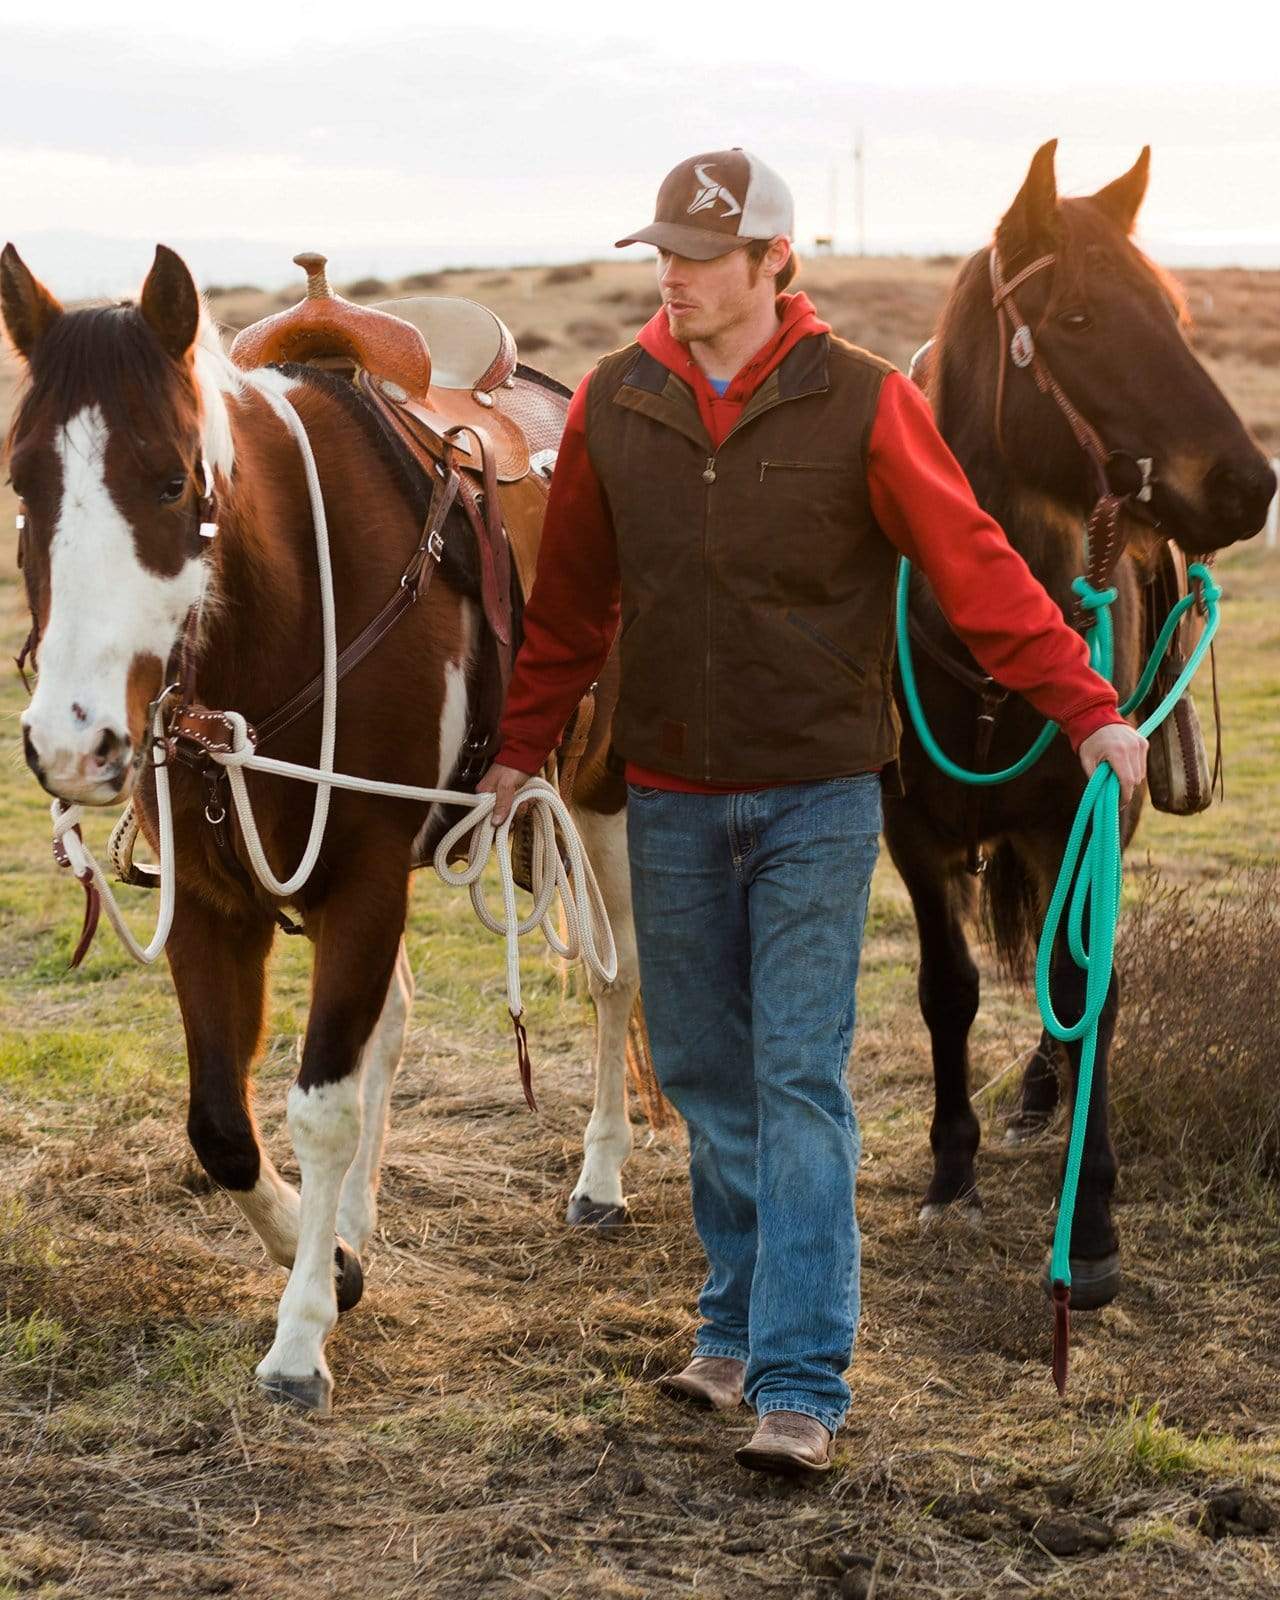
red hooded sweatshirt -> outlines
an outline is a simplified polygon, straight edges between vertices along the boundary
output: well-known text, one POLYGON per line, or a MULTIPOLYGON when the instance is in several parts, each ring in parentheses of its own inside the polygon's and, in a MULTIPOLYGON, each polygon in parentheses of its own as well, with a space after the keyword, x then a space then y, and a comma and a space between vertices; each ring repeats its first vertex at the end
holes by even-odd
MULTIPOLYGON (((986 672, 1061 726, 1075 748, 1102 725, 1120 722, 1115 689, 1089 667, 1087 646, 1011 546, 999 525, 980 508, 960 466, 938 432, 925 398, 907 378, 892 372, 882 385, 867 455, 869 499, 877 523, 896 548, 924 571, 950 624, 986 672)), ((512 673, 496 761, 533 774, 540 769, 580 699, 598 675, 611 648, 620 615, 620 582, 615 537, 605 497, 586 452, 586 375, 571 402, 550 491, 534 586, 524 617, 524 640, 512 673)), ((659 310, 638 335, 639 344, 691 387, 713 448, 718 448, 755 390, 801 339, 829 332, 804 293, 778 296, 779 328, 734 377, 723 397, 717 396, 687 346, 672 338, 665 311, 659 310)), ((627 763, 628 782, 708 794, 742 786, 704 784, 627 763)))

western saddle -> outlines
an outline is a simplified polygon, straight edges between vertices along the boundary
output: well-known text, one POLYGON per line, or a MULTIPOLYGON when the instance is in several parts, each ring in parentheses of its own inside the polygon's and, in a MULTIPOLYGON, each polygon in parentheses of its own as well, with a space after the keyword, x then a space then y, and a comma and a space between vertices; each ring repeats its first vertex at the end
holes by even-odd
MULTIPOLYGON (((490 647, 481 663, 480 688, 460 767, 440 780, 471 789, 496 753, 497 730, 519 634, 519 614, 513 616, 512 565, 522 600, 531 591, 551 475, 567 412, 568 390, 519 363, 515 340, 499 316, 473 300, 449 297, 401 298, 374 305, 356 304, 334 293, 327 280, 325 256, 304 252, 293 258, 306 274, 306 294, 300 302, 239 332, 231 347, 232 360, 245 369, 296 361, 342 374, 352 381, 394 441, 431 485, 434 512, 440 485, 454 486, 476 542, 482 601, 490 647)), ((588 695, 561 750, 561 785, 568 787, 592 717, 588 695)), ((396 619, 394 615, 370 638, 371 625, 348 648, 358 660, 396 619)), ((284 709, 297 714, 310 705, 309 686, 284 709)), ((430 860, 430 841, 422 841, 415 866, 430 860)), ((426 541, 438 561, 441 545, 437 539, 426 541)))

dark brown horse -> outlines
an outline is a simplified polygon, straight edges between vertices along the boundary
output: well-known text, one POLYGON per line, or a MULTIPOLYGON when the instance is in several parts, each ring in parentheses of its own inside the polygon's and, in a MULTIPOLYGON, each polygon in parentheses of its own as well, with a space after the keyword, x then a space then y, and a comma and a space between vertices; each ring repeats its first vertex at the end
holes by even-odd
MULTIPOLYGON (((1276 487, 1268 464, 1185 340, 1185 305, 1173 281, 1136 249, 1129 238, 1147 185, 1148 150, 1128 173, 1089 198, 1058 200, 1052 143, 1035 155, 1024 185, 997 229, 994 247, 1004 283, 1048 256, 1018 287, 1017 304, 1043 359, 1070 401, 1119 460, 1151 460, 1151 509, 1161 534, 1190 554, 1204 555, 1257 532, 1276 487)), ((982 250, 961 268, 930 352, 929 388, 940 428, 985 506, 1068 617, 1074 615, 1072 580, 1083 572, 1083 522, 1099 496, 1093 470, 1057 402, 1008 356, 1008 333, 997 332, 990 250, 982 250)), ((973 881, 966 873, 968 792, 934 768, 912 731, 903 703, 905 796, 886 806, 886 838, 911 895, 920 938, 919 999, 931 1037, 936 1097, 931 1133, 934 1167, 921 1214, 927 1222, 954 1204, 977 1216, 980 1202, 974 1167, 980 1128, 970 1102, 968 1036, 979 1004, 979 976, 964 932, 973 881)), ((1084 783, 1083 770, 1061 736, 1028 775, 983 792, 977 833, 991 854, 982 892, 999 953, 1008 969, 1022 971, 1041 923, 1084 783)), ((1108 1129, 1107 1059, 1120 994, 1113 981, 1102 1018, 1072 1244, 1072 1304, 1082 1309, 1107 1304, 1120 1287, 1118 1240, 1110 1209, 1117 1168, 1108 1129)), ((980 701, 964 674, 977 668, 948 630, 926 585, 915 578, 911 609, 933 649, 915 652, 922 701, 944 747, 962 764, 970 764, 980 701), (960 671, 950 671, 930 654, 951 655, 960 671)), ((1126 554, 1114 575, 1116 681, 1123 697, 1134 687, 1140 666, 1140 601, 1134 560, 1126 554)), ((1059 1101, 1058 1047, 1046 1033, 1025 1071, 1017 1129, 1043 1127, 1059 1101)), ((995 771, 1019 759, 1042 725, 1030 705, 1011 696, 999 715, 986 766, 995 771)), ((1052 986, 1058 1016, 1074 1021, 1083 1006, 1083 976, 1062 946, 1054 951, 1052 986)), ((1136 827, 1143 797, 1139 792, 1121 822, 1126 844, 1136 827)), ((1079 1067, 1080 1045, 1066 1047, 1072 1084, 1079 1067)))
MULTIPOLYGON (((193 607, 200 609, 194 674, 205 703, 261 719, 318 669, 321 644, 312 513, 297 443, 262 391, 287 394, 311 440, 327 507, 339 640, 351 638, 393 593, 425 519, 384 439, 344 382, 306 369, 266 370, 248 384, 221 352, 184 263, 162 246, 137 304, 65 311, 8 246, 0 260, 3 319, 30 376, 9 436, 11 476, 25 508, 24 572, 40 642, 38 683, 22 723, 27 762, 50 793, 79 804, 113 804, 133 789, 144 831, 155 847, 155 772, 144 764, 147 707, 163 686, 193 607), (216 490, 218 531, 201 537, 207 463, 216 490)), ((402 944, 411 851, 429 816, 427 803, 335 792, 318 870, 292 902, 315 946, 312 1005, 287 1119, 302 1178, 301 1195, 281 1178, 260 1144, 251 1106, 250 1070, 263 1027, 266 968, 279 906, 226 863, 204 818, 206 796, 194 771, 172 767, 177 903, 167 952, 181 1008, 190 1062, 189 1136, 204 1167, 235 1199, 275 1260, 290 1268, 274 1344, 257 1371, 268 1393, 327 1408, 332 1388, 323 1347, 336 1318, 362 1292, 361 1254, 375 1226, 378 1172, 394 1072, 400 1059, 413 983, 402 944)), ((481 622, 473 547, 465 525, 447 524, 439 574, 376 651, 343 681, 335 763, 338 772, 422 787, 446 787, 468 730, 481 622)), ((292 873, 310 828, 312 791, 274 776, 251 775, 252 799, 272 872, 292 873)), ((319 711, 311 711, 278 739, 271 754, 310 765, 318 747, 319 711)))

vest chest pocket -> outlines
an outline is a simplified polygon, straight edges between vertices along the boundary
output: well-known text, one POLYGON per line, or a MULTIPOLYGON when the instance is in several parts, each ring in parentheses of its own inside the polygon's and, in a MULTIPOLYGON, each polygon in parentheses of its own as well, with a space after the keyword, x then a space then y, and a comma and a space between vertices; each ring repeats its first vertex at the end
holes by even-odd
POLYGON ((770 459, 763 459, 759 465, 759 480, 762 484, 771 478, 785 486, 786 474, 822 474, 833 475, 849 471, 849 463, 840 461, 825 462, 770 459))

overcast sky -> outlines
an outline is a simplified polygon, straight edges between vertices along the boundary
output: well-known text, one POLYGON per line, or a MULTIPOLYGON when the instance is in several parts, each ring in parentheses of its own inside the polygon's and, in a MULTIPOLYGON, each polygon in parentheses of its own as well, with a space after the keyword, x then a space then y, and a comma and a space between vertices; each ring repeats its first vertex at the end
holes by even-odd
POLYGON ((159 238, 184 251, 202 281, 288 281, 296 249, 325 249, 338 279, 449 264, 550 260, 610 254, 613 239, 648 218, 660 176, 682 156, 740 143, 783 171, 796 193, 799 246, 833 227, 842 246, 857 242, 851 152, 857 128, 864 129, 867 248, 922 251, 973 248, 988 235, 1040 141, 1057 135, 1063 192, 1088 192, 1127 168, 1145 141, 1154 144, 1152 189, 1142 221, 1145 241, 1170 264, 1230 259, 1280 265, 1280 25, 1245 21, 1270 9, 1226 3, 1186 10, 1093 3, 1048 8, 913 4, 841 7, 842 18, 819 26, 798 6, 680 4, 631 9, 546 0, 537 9, 500 0, 355 6, 218 3, 205 10, 150 3, 100 5, 64 0, 51 24, 0 27, 0 228, 61 294, 112 293, 135 287, 159 238))

